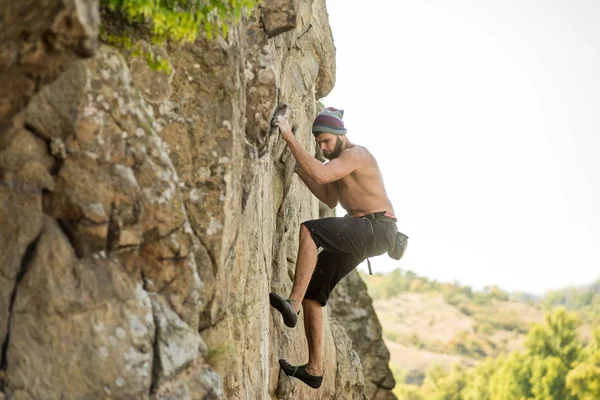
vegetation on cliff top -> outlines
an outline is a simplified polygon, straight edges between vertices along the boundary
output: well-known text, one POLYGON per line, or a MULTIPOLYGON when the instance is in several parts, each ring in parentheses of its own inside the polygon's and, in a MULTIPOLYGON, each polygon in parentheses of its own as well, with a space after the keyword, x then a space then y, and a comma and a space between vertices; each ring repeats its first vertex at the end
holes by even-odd
POLYGON ((259 0, 101 0, 101 6, 106 7, 112 11, 121 13, 130 23, 147 23, 150 27, 154 40, 161 41, 168 39, 178 42, 193 42, 203 27, 208 36, 212 38, 213 32, 220 30, 225 37, 227 34, 228 24, 239 20, 243 12, 250 12, 259 0))
MULTIPOLYGON (((153 43, 159 44, 167 40, 177 43, 193 42, 201 31, 206 32, 208 38, 221 34, 226 38, 230 24, 237 23, 244 13, 249 13, 260 0, 101 0, 100 5, 103 12, 104 20, 110 19, 109 14, 121 16, 128 25, 142 25, 149 28, 153 43)), ((100 35, 104 42, 129 52, 135 56, 145 56, 148 63, 153 69, 170 73, 170 68, 168 62, 150 51, 143 51, 138 45, 134 45, 129 35, 109 33, 105 28, 100 35)))

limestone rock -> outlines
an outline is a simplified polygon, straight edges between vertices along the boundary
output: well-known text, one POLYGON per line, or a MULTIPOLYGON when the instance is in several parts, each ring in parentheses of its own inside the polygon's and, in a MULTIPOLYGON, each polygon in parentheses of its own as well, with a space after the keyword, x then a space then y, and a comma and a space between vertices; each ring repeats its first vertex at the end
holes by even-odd
POLYGON ((41 235, 29 267, 18 288, 11 322, 7 356, 7 387, 23 388, 34 398, 61 398, 64 394, 74 398, 113 396, 117 397, 142 398, 149 388, 152 376, 152 344, 154 340, 154 325, 150 300, 146 292, 113 261, 106 258, 78 260, 67 238, 53 219, 46 217, 41 235), (64 384, 68 382, 68 392, 64 384))
POLYGON ((353 271, 338 284, 330 299, 332 306, 332 315, 345 329, 353 344, 354 348, 358 354, 362 363, 365 377, 365 393, 371 400, 395 400, 396 396, 391 391, 396 384, 392 373, 389 368, 390 355, 382 337, 382 330, 365 285, 357 271, 353 271))
MULTIPOLYGON (((141 98, 131 86, 131 77, 122 57, 118 52, 105 47, 86 67, 83 102, 75 97, 67 108, 78 106, 75 133, 65 139, 66 155, 56 176, 55 192, 46 196, 46 212, 59 221, 66 230, 79 257, 86 257, 101 254, 116 254, 130 272, 142 275, 149 290, 163 293, 169 301, 191 326, 197 326, 201 283, 197 274, 195 260, 190 251, 194 244, 178 185, 178 178, 162 142, 156 133, 151 110, 145 106, 141 98)), ((57 82, 48 89, 61 95, 61 90, 70 90, 57 82)), ((77 64, 68 72, 76 79, 81 75, 77 64)), ((52 115, 60 112, 55 108, 46 110, 52 115)))
POLYGON ((334 87, 336 76, 336 68, 335 49, 330 26, 328 22, 328 15, 324 0, 314 0, 312 9, 313 17, 311 20, 311 25, 317 40, 313 40, 314 44, 316 48, 315 52, 318 56, 320 66, 315 85, 315 98, 320 99, 326 96, 334 87))
MULTIPOLYGON (((12 398, 99 398, 103 397, 148 398, 150 392, 167 393, 164 383, 186 387, 188 375, 204 383, 190 383, 191 398, 203 398, 205 393, 222 393, 221 384, 203 358, 205 353, 198 331, 202 287, 192 249, 198 245, 182 204, 177 175, 156 132, 152 112, 132 87, 129 72, 122 57, 117 51, 105 47, 88 63, 75 65, 64 74, 74 80, 84 76, 81 96, 64 96, 60 107, 36 107, 37 99, 32 102, 32 109, 14 123, 16 131, 1 141, 0 164, 3 179, 0 191, 2 204, 2 238, 5 234, 10 251, 2 254, 1 341, 6 344, 3 362, 2 386, 12 398), (39 124, 34 135, 24 128, 24 119, 44 121, 63 115, 62 110, 73 110, 69 123, 58 126, 39 124), (53 158, 48 151, 58 139, 64 146, 64 152, 58 150, 53 158), (32 176, 27 165, 35 165, 38 173, 32 176), (196 366, 193 372, 186 372, 190 365, 196 366)), ((48 87, 48 96, 60 96, 72 89, 56 81, 48 87)))
POLYGON ((0 136, 0 240, 2 247, 0 254, 0 340, 5 340, 8 330, 9 318, 17 282, 22 277, 27 259, 31 257, 35 242, 41 230, 43 218, 42 203, 42 191, 44 187, 53 189, 53 181, 47 169, 52 164, 52 160, 47 153, 43 141, 21 127, 13 127, 4 136, 0 136), (25 174, 24 165, 39 167, 40 176, 33 176, 25 174))
POLYGON ((330 321, 335 343, 337 355, 336 393, 335 398, 340 399, 367 400, 368 397, 364 395, 364 378, 362 372, 362 366, 358 354, 354 351, 348 351, 348 348, 352 348, 352 342, 341 325, 332 318, 330 321))
POLYGON ((214 370, 205 364, 196 361, 179 374, 172 380, 161 386, 150 397, 151 400, 215 400, 225 399, 222 387, 221 377, 214 372, 214 370))
MULTIPOLYGON (((75 61, 69 69, 69 73, 61 75, 52 86, 45 86, 38 95, 32 98, 24 113, 25 123, 39 135, 46 139, 63 140, 75 134, 77 128, 76 124, 79 110, 85 100, 86 70, 86 63, 81 61, 75 61)), ((56 147, 58 142, 54 141, 56 147)))
POLYGON ((158 375, 156 384, 159 385, 166 380, 194 361, 198 357, 201 344, 205 347, 197 331, 185 323, 171 308, 164 300, 156 296, 151 297, 153 307, 154 319, 157 326, 157 335, 155 349, 156 355, 155 361, 158 365, 156 370, 158 375))
POLYGON ((0 133, 10 124, 10 120, 26 106, 30 98, 45 84, 52 82, 67 68, 72 61, 78 58, 91 56, 96 50, 100 19, 97 0, 59 0, 23 1, 1 0, 0 5, 1 12, 0 17, 0 85, 3 89, 3 94, 0 98, 0 133))
POLYGON ((296 27, 297 11, 297 2, 294 0, 266 0, 261 3, 262 13, 262 21, 268 37, 270 38, 293 29, 296 27))

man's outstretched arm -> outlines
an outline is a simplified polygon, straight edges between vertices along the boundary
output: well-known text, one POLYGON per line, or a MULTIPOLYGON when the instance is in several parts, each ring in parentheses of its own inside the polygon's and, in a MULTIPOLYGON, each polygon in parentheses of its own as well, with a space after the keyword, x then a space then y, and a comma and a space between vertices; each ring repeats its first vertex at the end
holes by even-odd
POLYGON ((329 208, 334 208, 338 203, 337 191, 333 183, 319 185, 298 166, 297 165, 296 172, 298 175, 313 194, 322 202, 326 204, 329 208))
POLYGON ((280 130, 283 138, 287 143, 299 166, 316 184, 322 185, 336 181, 352 173, 357 168, 358 160, 358 152, 353 149, 344 152, 336 159, 332 160, 326 164, 323 164, 304 149, 294 136, 286 119, 280 116, 276 123, 280 130))

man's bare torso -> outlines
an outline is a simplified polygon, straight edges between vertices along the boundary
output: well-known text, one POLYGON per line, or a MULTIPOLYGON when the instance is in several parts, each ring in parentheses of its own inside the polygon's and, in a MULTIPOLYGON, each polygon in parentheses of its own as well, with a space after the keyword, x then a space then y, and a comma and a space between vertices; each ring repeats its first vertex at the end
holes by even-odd
MULTIPOLYGON (((354 145, 351 149, 354 151, 360 152, 360 162, 356 169, 349 175, 336 181, 331 183, 336 189, 339 202, 344 209, 351 215, 355 216, 359 216, 376 212, 384 211, 395 216, 393 208, 387 196, 382 177, 377 161, 365 147, 354 145)), ((343 151, 349 151, 349 148, 343 151)))

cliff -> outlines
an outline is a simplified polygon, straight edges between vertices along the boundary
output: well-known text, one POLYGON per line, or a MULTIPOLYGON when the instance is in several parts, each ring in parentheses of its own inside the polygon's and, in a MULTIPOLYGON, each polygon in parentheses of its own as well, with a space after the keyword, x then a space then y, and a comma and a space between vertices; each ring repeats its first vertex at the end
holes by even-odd
MULTIPOLYGON (((325 312, 325 374, 323 387, 316 392, 280 373, 277 361, 281 356, 298 363, 307 360, 305 336, 301 325, 290 331, 268 305, 268 292, 288 293, 292 283, 300 221, 319 217, 319 203, 293 174, 293 158, 269 122, 276 111, 290 114, 299 140, 309 149, 315 150, 310 128, 318 106, 317 100, 329 93, 335 83, 335 50, 324 1, 265 0, 253 13, 231 29, 226 40, 200 38, 191 44, 155 46, 139 32, 129 32, 136 42, 168 59, 173 71, 169 75, 151 70, 144 60, 97 43, 99 16, 97 3, 90 0, 47 0, 43 12, 31 3, 2 1, 0 80, 5 94, 0 104, 0 237, 4 246, 0 258, 0 399, 96 399, 366 399, 363 365, 371 365, 364 351, 357 354, 344 328, 325 312)), ((104 21, 107 30, 117 29, 113 21, 104 21)))

